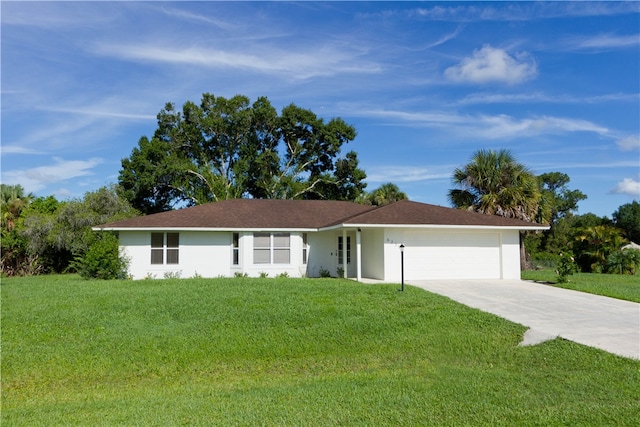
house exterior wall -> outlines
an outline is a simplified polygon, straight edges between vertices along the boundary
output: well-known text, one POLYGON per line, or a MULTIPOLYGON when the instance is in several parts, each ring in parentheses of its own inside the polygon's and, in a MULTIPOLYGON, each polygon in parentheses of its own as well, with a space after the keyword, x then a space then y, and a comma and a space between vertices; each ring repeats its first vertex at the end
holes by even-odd
MULTIPOLYGON (((394 228, 364 228, 361 233, 361 277, 394 282, 401 281, 401 266, 400 243, 405 245, 404 260, 405 280, 436 279, 478 279, 485 278, 520 279, 519 230, 481 230, 394 228)), ((303 264, 303 231, 290 231, 290 262, 286 264, 262 264, 254 262, 254 233, 247 231, 239 232, 239 263, 233 266, 233 231, 201 231, 179 231, 179 264, 151 264, 151 231, 119 231, 121 251, 130 260, 129 273, 135 280, 148 277, 162 278, 168 275, 186 278, 195 276, 210 277, 228 277, 238 273, 256 277, 264 273, 271 277, 285 273, 291 277, 318 277, 324 269, 334 276, 341 265, 338 261, 338 237, 343 235, 343 229, 318 232, 307 231, 307 264, 303 264)), ((349 229, 347 235, 351 241, 351 261, 347 266, 348 277, 357 277, 357 250, 356 229, 349 229)))
MULTIPOLYGON (((271 277, 285 273, 291 277, 302 277, 306 275, 307 265, 303 263, 303 232, 290 232, 290 262, 286 264, 262 264, 254 262, 254 232, 239 232, 239 264, 233 265, 233 232, 223 231, 179 231, 179 264, 151 264, 151 231, 120 231, 119 236, 121 253, 129 259, 129 274, 133 279, 154 278, 161 278, 171 275, 185 278, 197 276, 208 277, 229 277, 237 273, 257 277, 264 273, 271 277)), ((307 259, 312 260, 315 253, 321 254, 325 251, 316 246, 324 244, 322 239, 315 239, 314 233, 308 233, 308 248, 307 259)))
POLYGON ((366 278, 381 280, 384 280, 385 267, 384 258, 385 260, 384 243, 384 230, 380 229, 364 229, 361 234, 362 268, 362 276, 366 278))
POLYGON ((506 280, 521 280, 520 249, 520 232, 517 230, 506 230, 501 233, 502 253, 502 262, 501 266, 502 270, 502 278, 506 280))
POLYGON ((179 232, 179 264, 151 264, 151 231, 119 231, 120 249, 124 255, 129 258, 129 274, 133 279, 154 278, 162 278, 168 275, 178 276, 185 278, 199 275, 204 277, 230 276, 231 238, 231 233, 219 232, 183 231, 179 232))

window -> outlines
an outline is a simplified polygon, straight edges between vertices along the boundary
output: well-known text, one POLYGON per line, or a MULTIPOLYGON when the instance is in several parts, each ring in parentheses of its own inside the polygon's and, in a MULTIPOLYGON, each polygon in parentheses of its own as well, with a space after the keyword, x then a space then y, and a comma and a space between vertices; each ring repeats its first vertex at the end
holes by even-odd
POLYGON ((179 233, 167 233, 166 237, 167 245, 167 264, 179 264, 179 233))
POLYGON ((232 242, 232 261, 233 265, 239 265, 239 233, 233 233, 232 242))
MULTIPOLYGON (((343 241, 343 237, 339 235, 338 240, 338 262, 341 266, 343 263, 344 250, 343 241)), ((347 259, 347 263, 351 263, 351 251, 350 238, 351 237, 347 236, 346 253, 347 259)))
POLYGON ((164 252, 163 248, 164 242, 164 233, 151 233, 151 264, 164 264, 164 252))
POLYGON ((303 241, 302 252, 302 260, 303 264, 307 264, 308 243, 307 240, 307 233, 303 233, 302 236, 303 241))
POLYGON ((268 264, 271 262, 270 255, 270 233, 254 233, 254 264, 268 264))
POLYGON ((165 264, 165 252, 166 254, 166 264, 179 264, 179 233, 151 233, 151 264, 165 264))
POLYGON ((253 252, 254 264, 290 264, 290 233, 254 233, 254 241, 253 252))

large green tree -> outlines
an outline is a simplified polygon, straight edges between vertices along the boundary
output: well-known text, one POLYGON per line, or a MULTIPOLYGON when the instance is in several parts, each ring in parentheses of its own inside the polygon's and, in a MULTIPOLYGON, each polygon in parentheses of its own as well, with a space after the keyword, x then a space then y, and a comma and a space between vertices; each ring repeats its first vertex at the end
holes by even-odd
POLYGON ((556 223, 560 218, 565 218, 569 215, 578 210, 578 202, 587 199, 587 196, 579 190, 572 190, 567 187, 570 181, 570 177, 566 174, 559 172, 551 172, 542 174, 538 176, 542 199, 540 217, 545 218, 549 218, 552 224, 556 223))
POLYGON ((624 232, 628 240, 632 241, 636 243, 640 243, 640 204, 637 200, 632 202, 622 205, 612 215, 615 225, 624 232))
POLYGON ((354 200, 364 190, 366 174, 359 167, 356 153, 352 151, 341 157, 342 147, 356 137, 356 130, 338 117, 326 121, 311 111, 292 104, 287 106, 278 114, 267 98, 261 96, 252 105, 248 97, 238 95, 228 99, 205 93, 199 105, 188 100, 179 112, 171 102, 158 114, 158 127, 152 138, 142 137, 129 158, 123 159, 119 179, 125 197, 138 209, 145 213, 157 212, 171 209, 177 205, 192 205, 220 200, 244 197, 265 198, 354 200))
POLYGON ((488 214, 520 219, 533 222, 537 219, 547 222, 549 218, 538 218, 541 199, 541 193, 536 176, 525 166, 517 161, 509 150, 479 150, 472 157, 470 162, 463 167, 455 169, 453 176, 453 182, 456 188, 449 191, 449 198, 454 207, 466 209, 488 214))
POLYGON ((560 253, 571 250, 573 243, 572 220, 578 208, 578 202, 588 197, 579 190, 573 190, 568 187, 570 180, 569 175, 559 172, 543 173, 537 177, 539 182, 541 195, 538 218, 549 219, 551 229, 543 232, 527 235, 526 244, 529 251, 534 257, 549 259, 557 258, 560 253))

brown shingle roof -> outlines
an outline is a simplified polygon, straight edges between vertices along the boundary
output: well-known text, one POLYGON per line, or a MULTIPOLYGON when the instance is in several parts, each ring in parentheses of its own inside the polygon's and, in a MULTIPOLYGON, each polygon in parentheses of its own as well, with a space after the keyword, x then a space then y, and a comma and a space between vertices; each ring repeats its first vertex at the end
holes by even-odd
POLYGON ((217 202, 179 210, 138 217, 98 226, 96 228, 116 229, 189 228, 256 229, 315 229, 342 225, 426 225, 534 228, 544 228, 541 225, 513 219, 476 213, 405 200, 381 207, 375 207, 342 201, 312 200, 236 199, 217 202))
POLYGON ((194 207, 133 218, 99 226, 97 228, 182 228, 277 229, 283 228, 300 229, 313 229, 337 222, 374 208, 346 201, 257 199, 234 199, 196 206, 194 207))
POLYGON ((457 226, 487 226, 510 227, 546 227, 539 224, 493 215, 487 215, 475 212, 438 206, 406 200, 402 200, 361 214, 342 222, 347 225, 434 225, 457 226))

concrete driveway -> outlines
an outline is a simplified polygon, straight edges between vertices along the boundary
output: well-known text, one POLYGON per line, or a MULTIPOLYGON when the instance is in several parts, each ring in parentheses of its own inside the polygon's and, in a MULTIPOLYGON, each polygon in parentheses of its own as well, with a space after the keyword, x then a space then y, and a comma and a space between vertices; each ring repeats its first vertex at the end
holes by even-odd
POLYGON ((458 302, 499 316, 530 328, 525 334, 522 345, 531 345, 558 337, 604 350, 611 353, 629 358, 640 359, 640 304, 526 281, 479 280, 475 281, 407 281, 408 284, 448 297, 458 302))

